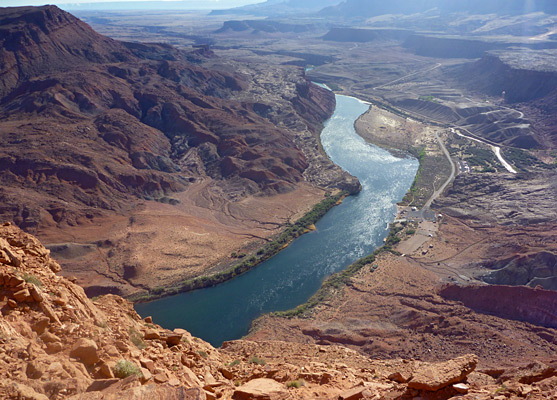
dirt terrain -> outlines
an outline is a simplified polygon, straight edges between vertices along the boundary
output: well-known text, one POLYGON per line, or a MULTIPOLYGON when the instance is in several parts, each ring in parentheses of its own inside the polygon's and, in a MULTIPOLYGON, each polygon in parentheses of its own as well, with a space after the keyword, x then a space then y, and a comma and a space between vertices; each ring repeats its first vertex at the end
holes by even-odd
MULTIPOLYGON (((51 399, 95 400, 138 399, 179 399, 212 400, 221 399, 252 400, 264 398, 274 400, 299 399, 445 399, 457 396, 461 399, 525 398, 533 400, 555 399, 556 364, 542 362, 543 357, 532 359, 529 365, 517 368, 483 369, 473 353, 452 359, 446 354, 442 363, 429 363, 410 359, 380 360, 363 355, 344 346, 304 344, 280 341, 255 342, 243 340, 226 342, 221 349, 216 349, 181 329, 170 331, 154 324, 149 316, 142 320, 134 311, 131 303, 116 295, 105 295, 93 301, 87 298, 82 288, 58 274, 60 267, 38 240, 13 226, 4 223, 0 231, 0 397, 8 399, 46 400, 51 399)), ((510 330, 500 334, 500 346, 509 343, 510 330)), ((515 331, 513 340, 521 336, 521 331, 515 331)))

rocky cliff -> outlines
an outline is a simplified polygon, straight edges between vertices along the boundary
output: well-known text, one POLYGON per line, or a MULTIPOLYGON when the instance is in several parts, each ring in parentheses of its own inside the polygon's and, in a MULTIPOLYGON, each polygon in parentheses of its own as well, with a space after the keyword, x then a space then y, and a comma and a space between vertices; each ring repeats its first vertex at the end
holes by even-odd
POLYGON ((552 291, 539 288, 534 289, 525 287, 518 287, 494 285, 478 286, 462 286, 450 285, 440 290, 440 295, 445 298, 458 301, 475 310, 482 312, 501 316, 505 318, 529 322, 536 325, 557 328, 557 317, 554 312, 557 308, 557 298, 552 291), (505 301, 497 301, 501 299, 508 299, 505 301))
MULTIPOLYGON (((258 105, 234 100, 235 95, 250 86, 246 76, 190 64, 187 55, 170 47, 127 45, 99 35, 81 21, 53 6, 38 8, 2 9, 0 26, 4 34, 0 49, 4 62, 1 67, 0 115, 2 119, 5 146, 0 157, 2 178, 5 185, 3 214, 29 229, 41 223, 78 223, 85 213, 78 214, 77 208, 89 208, 91 216, 102 209, 118 210, 128 206, 133 197, 161 198, 168 194, 184 189, 189 183, 205 176, 220 180, 236 181, 246 193, 264 192, 269 194, 292 190, 308 166, 308 161, 294 141, 294 132, 272 126, 258 105), (25 188, 23 193, 15 194, 17 186, 25 188), (18 196, 25 201, 14 201, 18 196)), ((299 119, 315 132, 333 110, 332 94, 300 81, 291 104, 299 119), (317 115, 312 112, 321 107, 320 100, 325 107, 317 115)))
MULTIPOLYGON (((27 230, 41 235, 57 248, 78 241, 88 249, 78 268, 83 281, 93 284, 85 272, 97 269, 102 280, 96 286, 128 285, 130 277, 142 276, 143 269, 176 268, 191 277, 218 263, 227 263, 232 252, 277 233, 280 227, 319 200, 325 190, 349 189, 354 192, 359 188, 358 181, 331 163, 317 143, 322 124, 334 111, 334 94, 307 82, 302 67, 266 67, 262 69, 218 58, 207 47, 181 51, 168 45, 124 43, 97 34, 86 24, 54 6, 0 9, 0 137, 3 143, 0 153, 0 215, 27 230), (176 254, 176 249, 192 255, 195 269, 171 267, 177 263, 160 257, 146 265, 141 261, 130 267, 117 242, 131 240, 130 232, 126 233, 148 202, 153 209, 148 215, 181 215, 180 227, 189 224, 202 213, 202 227, 220 225, 216 229, 228 238, 210 239, 224 245, 221 249, 211 241, 211 257, 205 257, 206 244, 184 244, 184 238, 168 237, 159 241, 169 248, 163 254, 176 254), (273 205, 273 196, 290 194, 295 199, 278 208, 273 205), (242 201, 265 203, 245 211, 242 201), (274 209, 270 222, 269 209, 274 209)), ((141 228, 142 238, 131 238, 134 247, 160 227, 155 218, 141 228)), ((73 253, 72 268, 78 267, 73 253)))
POLYGON ((0 373, 0 397, 8 399, 42 400, 51 399, 97 400, 122 399, 269 399, 273 400, 292 399, 447 399, 459 395, 461 399, 491 399, 494 391, 516 398, 548 399, 557 382, 557 373, 554 365, 538 363, 505 371, 475 371, 477 359, 473 354, 437 363, 427 363, 414 360, 374 360, 344 347, 288 343, 276 341, 268 342, 235 341, 225 343, 221 349, 216 349, 181 329, 170 331, 152 323, 150 316, 142 320, 134 311, 131 304, 118 296, 107 295, 92 301, 86 297, 81 287, 55 274, 61 270, 47 250, 34 238, 12 225, 4 224, 0 229, 0 373))

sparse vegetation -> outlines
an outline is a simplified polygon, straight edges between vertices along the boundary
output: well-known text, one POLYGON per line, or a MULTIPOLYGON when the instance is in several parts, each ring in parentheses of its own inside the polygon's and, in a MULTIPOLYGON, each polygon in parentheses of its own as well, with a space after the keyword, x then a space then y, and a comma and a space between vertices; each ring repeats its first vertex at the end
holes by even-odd
POLYGON ((502 384, 494 393, 495 394, 497 394, 501 392, 506 390, 507 389, 506 385, 502 384))
POLYGON ((241 363, 239 359, 238 361, 237 359, 225 365, 228 367, 233 367, 240 364, 241 363))
POLYGON ((42 283, 37 276, 36 276, 32 274, 24 273, 21 278, 25 280, 25 282, 30 283, 40 288, 41 286, 42 288, 42 283))
POLYGON ((250 363, 259 365, 263 366, 266 365, 266 361, 256 356, 252 356, 248 361, 250 363))
POLYGON ((136 375, 139 377, 143 377, 140 368, 134 363, 130 361, 122 359, 117 362, 113 369, 114 374, 116 377, 121 379, 126 378, 132 375, 136 375))
POLYGON ((138 332, 135 328, 131 327, 130 327, 129 331, 130 335, 130 340, 137 348, 141 350, 146 348, 147 347, 140 332, 138 332))
POLYGON ((208 358, 208 354, 204 351, 200 351, 202 350, 198 351, 198 353, 201 357, 205 359, 208 358))
POLYGON ((470 156, 465 157, 465 159, 469 164, 470 166, 474 166, 483 168, 487 168, 491 167, 494 162, 495 164, 495 157, 494 153, 490 150, 481 148, 474 146, 470 146, 466 149, 466 153, 471 154, 470 156))
POLYGON ((305 381, 301 380, 294 380, 296 381, 291 381, 286 383, 287 388, 299 388, 305 385, 305 381))
POLYGON ((429 95, 430 96, 419 96, 419 100, 431 102, 436 103, 440 103, 440 101, 438 99, 433 96, 429 95))
POLYGON ((535 167, 546 169, 550 169, 555 168, 557 164, 547 164, 541 161, 536 157, 526 150, 515 148, 507 147, 502 149, 502 153, 506 160, 513 164, 518 169, 522 171, 526 171, 530 168, 535 167))

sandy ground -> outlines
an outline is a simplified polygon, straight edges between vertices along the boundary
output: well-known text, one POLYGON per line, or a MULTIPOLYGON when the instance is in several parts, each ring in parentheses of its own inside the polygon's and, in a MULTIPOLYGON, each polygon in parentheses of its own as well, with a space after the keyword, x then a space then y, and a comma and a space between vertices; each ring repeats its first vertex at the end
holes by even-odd
POLYGON ((233 261, 230 254, 251 249, 280 231, 284 224, 298 219, 323 197, 322 191, 306 184, 299 185, 297 189, 289 193, 266 197, 252 196, 237 202, 226 201, 221 194, 215 191, 209 181, 193 184, 187 191, 175 195, 181 204, 172 205, 149 201, 136 209, 129 218, 117 217, 98 221, 88 226, 40 233, 40 238, 51 247, 62 246, 65 250, 53 253, 63 264, 66 275, 76 275, 79 283, 89 288, 99 285, 111 286, 125 294, 130 294, 138 290, 160 286, 187 278, 206 274, 215 271, 233 261), (91 275, 91 264, 95 273, 91 275))
POLYGON ((421 221, 416 229, 416 233, 409 238, 401 242, 397 245, 396 250, 403 254, 412 254, 419 251, 420 252, 429 251, 427 244, 430 240, 436 233, 438 229, 437 223, 432 222, 428 221, 421 221))
POLYGON ((357 132, 366 139, 373 143, 383 146, 401 149, 406 149, 410 147, 423 146, 430 144, 435 144, 435 139, 431 133, 432 128, 409 118, 404 118, 382 109, 376 106, 371 106, 369 110, 358 119, 355 125, 357 132))

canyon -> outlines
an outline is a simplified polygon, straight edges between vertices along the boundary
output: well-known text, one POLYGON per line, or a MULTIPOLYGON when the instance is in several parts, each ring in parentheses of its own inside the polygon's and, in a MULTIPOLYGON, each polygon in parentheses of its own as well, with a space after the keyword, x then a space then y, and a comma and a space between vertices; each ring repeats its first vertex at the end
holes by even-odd
POLYGON ((233 261, 229 254, 262 242, 318 203, 326 191, 345 190, 356 193, 359 183, 331 163, 317 144, 321 124, 334 110, 334 95, 308 82, 299 68, 252 68, 231 64, 202 49, 183 53, 169 46, 122 43, 99 35, 81 21, 55 7, 4 9, 3 21, 1 114, 3 142, 1 161, 2 181, 2 216, 44 239, 68 270, 85 284, 90 295, 112 292, 128 295, 199 275, 233 261), (144 246, 147 236, 151 243, 158 242, 157 255, 144 246))
POLYGON ((74 16, 54 6, 0 8, 0 180, 0 217, 6 222, 0 229, 0 397, 34 399, 186 398, 197 399, 551 399, 556 397, 557 316, 556 311, 557 199, 555 26, 552 2, 532 1, 525 12, 522 2, 430 0, 402 8, 403 0, 384 4, 354 0, 306 3, 275 0, 251 6, 208 14, 80 11, 74 16), (367 101, 371 107, 355 122, 355 130, 366 140, 400 157, 413 156, 421 163, 413 185, 401 202, 381 249, 328 277, 313 298, 291 310, 267 314, 255 320, 247 336, 216 348, 179 327, 171 331, 157 324, 157 314, 139 316, 125 297, 149 299, 221 275, 254 258, 331 196, 356 195, 362 189, 358 180, 329 160, 319 135, 336 107, 335 93, 367 101))

